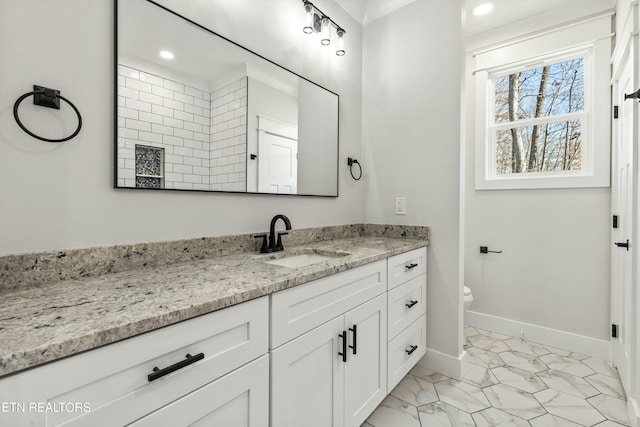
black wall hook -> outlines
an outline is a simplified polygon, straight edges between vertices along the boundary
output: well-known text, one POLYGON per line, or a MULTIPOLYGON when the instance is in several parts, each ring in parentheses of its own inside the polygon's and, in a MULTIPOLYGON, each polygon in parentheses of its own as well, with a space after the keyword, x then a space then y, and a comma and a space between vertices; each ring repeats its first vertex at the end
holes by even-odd
POLYGON ((635 92, 630 94, 626 94, 625 93, 624 98, 625 102, 627 99, 639 99, 640 97, 640 89, 635 92))
POLYGON ((17 99, 14 105, 13 111, 14 117, 17 123, 22 130, 34 138, 44 141, 54 143, 64 142, 73 138, 79 133, 82 127, 82 118, 80 112, 72 102, 60 95, 60 91, 42 86, 34 85, 33 91, 24 94, 17 99), (60 98, 70 105, 77 115, 78 119, 78 126, 74 133, 67 137, 59 139, 51 139, 39 136, 35 134, 26 128, 19 118, 18 109, 21 102, 32 94, 34 97, 34 105, 57 109, 60 109, 60 98))

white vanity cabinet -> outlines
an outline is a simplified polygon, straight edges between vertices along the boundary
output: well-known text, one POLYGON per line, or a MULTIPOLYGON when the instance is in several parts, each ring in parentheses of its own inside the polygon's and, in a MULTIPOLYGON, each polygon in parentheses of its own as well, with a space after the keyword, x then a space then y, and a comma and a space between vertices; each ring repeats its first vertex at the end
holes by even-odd
POLYGON ((130 427, 175 427, 179 426, 202 427, 222 426, 227 427, 269 427, 268 413, 269 409, 269 355, 264 355, 258 359, 209 384, 131 424, 130 427))
POLYGON ((26 410, 0 414, 0 426, 77 426, 108 427, 129 425, 178 426, 192 422, 196 425, 209 424, 237 427, 268 427, 269 382, 268 343, 268 296, 260 298, 134 337, 21 373, 0 380, 0 401, 23 403, 26 410), (178 367, 180 362, 187 365, 153 380, 148 376, 168 367, 178 367), (68 403, 86 405, 72 411, 68 403), (43 408, 31 410, 32 404, 40 404, 43 408), (47 404, 59 411, 45 411, 47 404))
POLYGON ((420 248, 415 250, 388 258, 388 309, 389 313, 388 324, 388 373, 387 384, 389 393, 404 378, 426 352, 426 248, 420 248))
POLYGON ((361 425, 387 394, 386 380, 387 332, 386 261, 383 260, 283 291, 272 295, 271 410, 271 426, 284 427, 312 426, 317 427, 356 427, 361 425))
POLYGON ((137 427, 215 426, 234 427, 359 427, 426 352, 426 247, 377 261, 98 348, 0 379, 0 402, 13 404, 13 411, 0 411, 0 426, 137 427))

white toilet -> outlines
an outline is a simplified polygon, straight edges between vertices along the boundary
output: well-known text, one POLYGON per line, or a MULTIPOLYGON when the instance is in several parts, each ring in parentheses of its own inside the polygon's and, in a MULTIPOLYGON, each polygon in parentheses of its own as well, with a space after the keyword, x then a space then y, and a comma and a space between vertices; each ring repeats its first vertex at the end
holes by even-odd
POLYGON ((464 307, 465 311, 469 309, 473 302, 473 296, 470 288, 466 286, 464 286, 464 307))

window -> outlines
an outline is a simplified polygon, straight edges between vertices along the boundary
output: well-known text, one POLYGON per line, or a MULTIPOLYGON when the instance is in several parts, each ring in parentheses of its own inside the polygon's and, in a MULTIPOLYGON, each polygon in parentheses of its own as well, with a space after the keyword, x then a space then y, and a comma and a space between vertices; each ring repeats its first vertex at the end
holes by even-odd
POLYGON ((564 171, 569 172, 582 170, 582 156, 583 136, 583 128, 588 130, 588 107, 585 113, 585 95, 584 72, 585 56, 559 62, 551 61, 547 64, 510 72, 508 74, 500 73, 492 77, 494 113, 494 120, 491 126, 492 148, 495 152, 496 175, 564 171))
POLYGON ((600 25, 597 20, 485 51, 475 55, 476 78, 476 189, 596 187, 609 185, 609 74, 608 63, 610 48, 608 39, 593 40, 594 27, 606 28, 606 18, 600 25), (558 40, 573 44, 562 49, 558 40))

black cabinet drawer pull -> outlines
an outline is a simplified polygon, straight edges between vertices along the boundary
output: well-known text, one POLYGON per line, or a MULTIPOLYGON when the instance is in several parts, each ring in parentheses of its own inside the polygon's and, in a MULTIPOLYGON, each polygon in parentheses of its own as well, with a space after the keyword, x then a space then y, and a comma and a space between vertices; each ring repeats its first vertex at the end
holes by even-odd
POLYGON ((342 339, 342 351, 337 354, 342 357, 342 361, 346 363, 347 361, 347 335, 346 331, 344 331, 340 334, 337 336, 342 339))
POLYGON ((411 300, 410 303, 405 304, 407 308, 411 308, 417 304, 419 302, 416 300, 411 300))
POLYGON ((405 350, 408 355, 411 355, 418 347, 419 346, 412 345, 409 350, 405 350))
POLYGON ((405 268, 408 270, 410 270, 418 266, 418 264, 416 263, 411 263, 413 264, 405 265, 405 268))
POLYGON ((355 355, 357 354, 357 325, 355 324, 354 323, 353 328, 349 328, 349 331, 351 331, 353 335, 353 345, 351 345, 348 347, 352 349, 352 354, 355 355))
POLYGON ((148 381, 150 382, 160 378, 168 374, 187 366, 200 360, 204 359, 204 353, 200 353, 194 356, 187 354, 185 359, 181 361, 162 369, 155 367, 153 369, 153 373, 148 375, 148 381))

